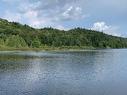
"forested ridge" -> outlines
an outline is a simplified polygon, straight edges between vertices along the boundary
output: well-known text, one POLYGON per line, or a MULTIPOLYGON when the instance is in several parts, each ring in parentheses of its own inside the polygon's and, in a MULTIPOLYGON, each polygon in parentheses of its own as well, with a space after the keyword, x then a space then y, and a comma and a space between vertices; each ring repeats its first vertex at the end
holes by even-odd
POLYGON ((87 47, 100 48, 126 48, 127 46, 127 38, 117 37, 105 34, 102 32, 80 28, 77 28, 69 30, 68 31, 55 29, 51 28, 47 28, 37 29, 31 27, 27 25, 23 25, 19 23, 15 22, 10 22, 4 19, 0 19, 0 48, 35 48, 52 47, 69 47, 73 48, 74 47, 83 48, 87 47))

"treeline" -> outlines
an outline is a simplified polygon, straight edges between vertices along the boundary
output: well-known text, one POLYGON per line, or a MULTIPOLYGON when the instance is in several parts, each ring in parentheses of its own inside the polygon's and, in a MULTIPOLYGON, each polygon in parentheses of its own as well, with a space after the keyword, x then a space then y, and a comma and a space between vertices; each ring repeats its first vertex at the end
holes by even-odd
POLYGON ((95 31, 86 29, 78 28, 72 29, 67 31, 50 28, 36 29, 31 27, 27 25, 23 25, 19 23, 15 22, 8 22, 7 20, 1 19, 0 20, 0 48, 8 47, 19 48, 42 48, 46 46, 53 47, 75 47, 75 46, 80 48, 81 47, 86 47, 103 48, 126 48, 127 46, 127 39, 125 38, 117 37, 105 34, 102 32, 95 31))

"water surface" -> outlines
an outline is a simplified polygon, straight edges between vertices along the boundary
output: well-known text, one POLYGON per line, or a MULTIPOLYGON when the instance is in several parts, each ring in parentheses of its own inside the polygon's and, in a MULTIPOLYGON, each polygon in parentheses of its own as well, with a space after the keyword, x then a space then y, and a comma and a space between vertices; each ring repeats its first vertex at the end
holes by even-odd
POLYGON ((80 51, 68 52, 70 51, 62 52, 46 52, 42 51, 38 52, 28 51, 0 51, 0 95, 127 95, 127 49, 111 49, 107 50, 98 50, 80 51))

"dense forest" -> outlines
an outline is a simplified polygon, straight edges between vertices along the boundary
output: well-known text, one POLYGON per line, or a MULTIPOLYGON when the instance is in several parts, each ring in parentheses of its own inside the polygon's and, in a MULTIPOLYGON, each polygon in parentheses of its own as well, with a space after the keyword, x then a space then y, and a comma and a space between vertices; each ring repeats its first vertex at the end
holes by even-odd
POLYGON ((51 28, 47 28, 37 29, 31 27, 27 25, 23 25, 19 23, 15 22, 10 22, 4 19, 0 19, 0 49, 3 48, 42 48, 42 49, 46 47, 56 47, 63 48, 68 47, 73 48, 75 47, 80 49, 80 48, 84 49, 82 48, 126 48, 127 46, 127 38, 117 37, 105 34, 102 32, 80 28, 77 28, 69 30, 68 31, 55 29, 51 28))

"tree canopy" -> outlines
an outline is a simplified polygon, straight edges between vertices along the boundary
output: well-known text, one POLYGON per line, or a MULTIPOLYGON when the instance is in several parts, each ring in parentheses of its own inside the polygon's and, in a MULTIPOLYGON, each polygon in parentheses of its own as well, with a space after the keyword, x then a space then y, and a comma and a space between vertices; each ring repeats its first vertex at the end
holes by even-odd
POLYGON ((0 19, 0 48, 5 46, 8 47, 20 48, 24 47, 33 48, 42 48, 43 46, 60 47, 65 47, 63 46, 70 47, 68 46, 72 47, 74 46, 79 47, 79 48, 84 46, 85 47, 103 48, 126 48, 127 46, 127 40, 126 38, 118 37, 110 35, 104 34, 103 32, 93 31, 95 30, 90 30, 82 28, 78 28, 72 29, 67 31, 63 30, 54 29, 50 27, 51 28, 36 29, 31 27, 27 25, 23 25, 19 23, 15 22, 10 22, 6 20, 2 19, 0 19))

